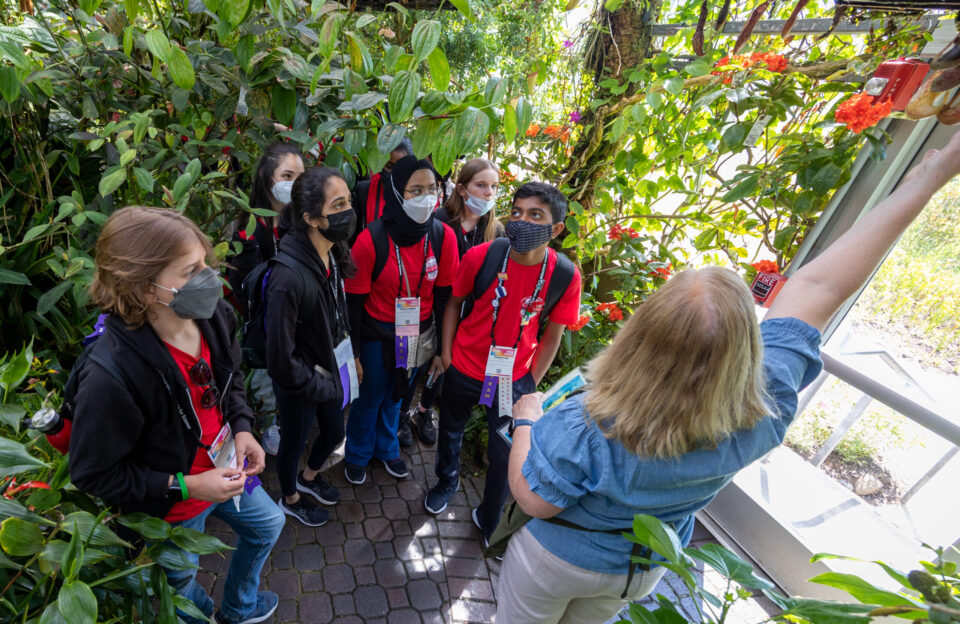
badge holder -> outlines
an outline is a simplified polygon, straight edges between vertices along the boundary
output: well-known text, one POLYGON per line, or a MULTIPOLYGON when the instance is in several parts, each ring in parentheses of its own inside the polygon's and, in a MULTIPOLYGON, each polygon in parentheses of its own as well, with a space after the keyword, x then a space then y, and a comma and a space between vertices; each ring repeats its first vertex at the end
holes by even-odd
POLYGON ((342 409, 352 402, 357 399, 359 392, 359 385, 355 359, 350 338, 348 336, 338 344, 335 349, 335 357, 343 393, 342 409))
MULTIPOLYGON (((236 453, 235 440, 230 425, 226 422, 217 435, 207 452, 210 459, 216 468, 238 468, 238 459, 236 453)), ((245 481, 244 486, 244 493, 248 495, 252 493, 256 486, 262 484, 256 475, 249 475, 245 481)), ((240 511, 240 495, 232 497, 237 511, 240 511)), ((248 465, 245 458, 243 469, 248 465)))
POLYGON ((420 332, 420 297, 407 297, 395 299, 395 348, 396 368, 411 369, 410 362, 416 362, 417 345, 420 332))
POLYGON ((500 417, 511 415, 513 406, 512 383, 513 365, 517 350, 514 348, 498 346, 492 346, 488 355, 483 386, 481 392, 480 405, 492 407, 494 390, 498 390, 498 411, 500 417))

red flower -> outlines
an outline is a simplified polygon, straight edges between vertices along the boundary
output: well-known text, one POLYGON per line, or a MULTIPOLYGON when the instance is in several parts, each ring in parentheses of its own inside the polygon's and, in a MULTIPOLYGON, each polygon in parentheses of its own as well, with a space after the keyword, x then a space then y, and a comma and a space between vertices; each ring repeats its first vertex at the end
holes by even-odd
POLYGON ((623 320, 624 316, 617 302, 611 302, 609 303, 601 303, 596 306, 597 312, 605 314, 610 321, 618 321, 623 320))
POLYGON ((758 273, 768 273, 775 274, 779 272, 779 268, 776 262, 769 260, 761 260, 750 264, 758 273))
MULTIPOLYGON (((744 69, 748 69, 760 63, 764 64, 769 71, 780 73, 786 70, 788 63, 785 57, 780 54, 755 52, 750 55, 737 55, 732 58, 725 56, 718 60, 714 67, 719 67, 729 65, 737 65, 744 69)), ((729 84, 732 82, 732 75, 728 75, 724 77, 723 84, 729 84)), ((710 75, 720 75, 723 70, 713 70, 710 75)))
POLYGON ((666 267, 662 267, 654 269, 650 269, 649 274, 652 278, 658 276, 666 280, 672 275, 672 264, 668 264, 666 267))
POLYGON ((591 319, 590 315, 585 313, 580 315, 575 323, 566 327, 572 331, 578 331, 582 329, 591 319))
POLYGON ((835 115, 836 122, 844 123, 853 133, 859 133, 863 130, 873 126, 881 119, 887 116, 892 111, 892 101, 874 103, 874 97, 861 92, 852 96, 838 106, 835 115))
POLYGON ((622 240, 626 237, 631 238, 636 238, 640 235, 632 228, 622 226, 618 224, 614 224, 608 232, 608 240, 622 240))

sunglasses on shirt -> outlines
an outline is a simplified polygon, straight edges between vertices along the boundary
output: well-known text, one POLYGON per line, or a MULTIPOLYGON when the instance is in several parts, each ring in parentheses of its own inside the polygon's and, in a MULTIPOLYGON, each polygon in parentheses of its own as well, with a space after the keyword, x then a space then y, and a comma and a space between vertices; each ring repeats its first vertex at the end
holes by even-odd
POLYGON ((189 375, 191 382, 200 387, 205 387, 200 400, 201 406, 205 409, 210 409, 218 404, 220 397, 219 391, 213 384, 213 373, 208 363, 202 357, 197 362, 189 371, 189 375))

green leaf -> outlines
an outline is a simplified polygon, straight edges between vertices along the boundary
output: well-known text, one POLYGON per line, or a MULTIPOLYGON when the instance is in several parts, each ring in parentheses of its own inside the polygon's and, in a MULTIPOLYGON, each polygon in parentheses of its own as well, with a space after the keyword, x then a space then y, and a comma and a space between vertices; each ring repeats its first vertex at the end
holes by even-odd
POLYGON ((39 237, 48 231, 54 224, 40 224, 30 228, 24 236, 21 242, 26 242, 34 239, 39 237))
POLYGON ((428 67, 434 86, 439 90, 443 91, 449 87, 450 75, 450 68, 445 54, 441 48, 437 47, 428 55, 427 60, 428 67))
POLYGON ((174 202, 179 202, 181 198, 185 195, 193 183, 194 181, 188 173, 184 173, 179 175, 173 186, 172 194, 174 202))
POLYGON ((253 4, 252 0, 223 0, 217 8, 216 14, 234 29, 246 20, 252 8, 253 4))
POLYGON ((0 284, 30 285, 31 283, 28 277, 22 273, 13 271, 8 269, 0 268, 0 284))
POLYGON ((287 126, 291 126, 296 112, 297 99, 297 95, 295 91, 285 88, 275 88, 271 90, 272 104, 272 109, 274 116, 278 122, 287 126))
POLYGON ((74 580, 78 577, 79 571, 84 564, 84 551, 82 539, 79 532, 75 532, 63 552, 60 558, 61 571, 68 580, 74 580))
POLYGON ((92 532, 92 536, 86 544, 96 546, 117 546, 130 549, 132 545, 119 537, 89 512, 77 511, 68 515, 63 519, 62 526, 64 531, 72 535, 75 531, 79 531, 85 541, 92 532))
MULTIPOLYGON (((911 585, 906 574, 882 561, 875 560, 870 562, 877 565, 883 569, 889 576, 903 587, 910 587, 911 585)), ((827 553, 818 553, 811 558, 811 564, 826 559, 835 559, 855 561, 863 561, 863 560, 852 557, 827 553)))
POLYGON ((439 23, 433 20, 421 20, 414 26, 412 34, 411 41, 415 59, 415 64, 419 65, 423 61, 430 55, 437 46, 441 33, 441 27, 439 23))
POLYGON ((772 589, 775 585, 755 575, 751 565, 726 548, 718 544, 707 544, 699 548, 687 549, 686 553, 693 558, 703 561, 718 571, 723 576, 751 589, 772 589))
POLYGON ((727 203, 738 201, 744 198, 751 196, 756 193, 759 183, 759 173, 755 173, 746 177, 731 190, 722 197, 721 201, 727 203))
POLYGON ((434 163, 436 169, 442 175, 446 175, 450 170, 454 161, 459 154, 456 141, 456 128, 452 120, 445 120, 442 125, 440 130, 436 148, 433 155, 434 163))
POLYGON ((54 522, 44 517, 30 511, 22 504, 19 501, 6 499, 0 496, 0 518, 8 518, 13 517, 23 519, 34 525, 43 524, 50 525, 54 525, 54 522))
POLYGON ((128 25, 128 26, 124 28, 123 43, 123 49, 124 55, 129 57, 132 53, 134 40, 134 28, 132 25, 128 25))
POLYGON ((521 97, 517 100, 516 110, 517 122, 517 130, 520 137, 524 136, 532 121, 533 110, 530 104, 525 98, 521 97))
POLYGON ((369 88, 362 76, 358 73, 350 69, 343 69, 343 82, 345 94, 345 99, 349 101, 357 94, 363 94, 369 92, 369 88))
POLYGON ((459 10, 468 20, 472 22, 476 19, 469 4, 468 0, 449 0, 451 4, 459 10))
POLYGON ((38 624, 70 624, 60 611, 58 601, 54 601, 45 608, 38 624))
POLYGON ((797 231, 797 226, 788 226, 777 232, 773 244, 774 248, 780 251, 785 251, 792 241, 797 231))
POLYGON ((916 606, 907 601, 906 597, 877 587, 865 580, 855 575, 835 572, 828 572, 813 577, 808 581, 836 588, 846 592, 862 603, 873 605, 888 606, 916 606))
MULTIPOLYGON (((30 470, 49 467, 48 464, 34 457, 28 453, 24 445, 7 438, 0 438, 0 478, 18 474, 30 470)), ((7 377, 6 371, 3 378, 7 377)), ((9 388, 14 386, 6 386, 9 388)))
POLYGON ((405 127, 395 124, 387 123, 380 129, 377 139, 377 148, 382 153, 389 153, 397 147, 403 139, 406 133, 405 127))
POLYGON ((831 162, 820 168, 811 180, 811 186, 813 191, 821 195, 825 194, 832 190, 839 180, 843 172, 841 168, 831 162))
POLYGON ((4 520, 0 526, 0 547, 4 552, 13 557, 29 557, 41 551, 43 547, 43 534, 38 527, 20 518, 11 517, 4 520))
POLYGON ((457 151, 461 154, 469 154, 475 150, 486 137, 489 131, 489 118, 478 109, 470 106, 460 114, 456 121, 455 128, 455 136, 457 151))
POLYGON ((705 58, 699 58, 684 67, 685 73, 692 77, 699 77, 707 74, 712 70, 712 66, 705 58))
POLYGON ((666 81, 664 85, 666 92, 677 97, 683 91, 684 81, 682 77, 678 76, 674 76, 666 81))
POLYGON ((694 241, 694 246, 697 250, 702 251, 710 248, 718 232, 716 228, 710 228, 700 233, 694 241))
POLYGON ((736 123, 725 130, 723 134, 722 140, 728 147, 733 148, 742 144, 742 143, 747 131, 745 124, 741 123, 736 123))
POLYGON ((633 541, 645 545, 671 563, 680 563, 684 561, 683 549, 678 537, 673 529, 653 516, 637 514, 633 522, 634 536, 626 536, 633 541))
POLYGON ((178 546, 189 552, 197 554, 210 554, 233 549, 228 546, 215 537, 202 532, 180 526, 170 528, 169 539, 178 546))
POLYGON ((646 94, 646 103, 650 106, 653 111, 658 111, 663 105, 663 99, 660 93, 656 92, 651 92, 646 94))
POLYGON ((134 176, 140 188, 144 191, 148 193, 152 192, 154 187, 154 178, 150 172, 140 167, 135 167, 133 170, 134 176))
POLYGON ((492 76, 487 81, 484 92, 484 101, 489 105, 497 105, 502 101, 506 94, 507 82, 498 77, 492 76))
POLYGON ((166 36, 161 30, 154 29, 148 31, 145 35, 145 41, 150 52, 158 59, 163 62, 168 62, 171 54, 171 46, 166 36))
POLYGON ((419 92, 421 81, 420 75, 415 71, 405 70, 398 73, 390 86, 388 101, 391 122, 399 123, 409 118, 415 106, 419 92))
POLYGON ((19 405, 12 403, 0 404, 0 422, 13 429, 15 433, 19 433, 22 419, 26 412, 25 408, 19 405))
POLYGON ((140 0, 124 0, 124 4, 125 12, 127 17, 127 21, 132 24, 136 19, 139 9, 140 0))
POLYGON ((429 119, 419 123, 411 138, 415 157, 419 159, 425 158, 433 153, 436 149, 439 136, 439 131, 443 120, 437 119, 429 119))
POLYGON ((255 53, 255 40, 253 36, 249 34, 240 38, 234 48, 234 53, 241 68, 245 71, 249 71, 251 61, 255 53))
POLYGON ((503 132, 506 143, 510 143, 513 142, 517 134, 517 118, 515 109, 508 103, 504 105, 503 124, 503 132))
POLYGON ((173 81, 179 87, 188 91, 193 89, 196 80, 193 67, 185 52, 176 46, 172 46, 171 53, 168 62, 168 70, 173 81))
POLYGON ((3 64, 0 68, 0 94, 6 100, 11 103, 15 102, 19 98, 21 87, 21 82, 17 76, 16 70, 12 67, 3 64))
POLYGON ((612 13, 616 11, 620 8, 624 1, 625 0, 607 0, 604 6, 606 10, 612 13))
POLYGON ((341 103, 338 108, 344 110, 351 110, 359 112, 373 107, 389 97, 382 93, 372 91, 367 93, 357 94, 348 102, 341 103))
POLYGON ((102 177, 99 183, 99 191, 102 197, 108 196, 120 187, 126 179, 126 169, 120 167, 102 177))
POLYGON ((93 592, 85 583, 77 580, 63 584, 61 588, 57 599, 62 613, 70 614, 71 621, 80 624, 95 624, 97 615, 97 602, 93 592))
POLYGON ((167 539, 170 529, 170 525, 162 519, 150 516, 144 513, 137 513, 122 515, 117 520, 123 525, 137 532, 147 539, 158 541, 167 539))
POLYGON ((73 287, 73 282, 65 281, 55 286, 43 294, 37 301, 37 313, 41 315, 46 315, 55 305, 66 292, 73 287))
POLYGON ((338 40, 343 19, 340 14, 331 14, 325 19, 320 31, 319 37, 320 39, 319 50, 321 54, 325 59, 331 56, 338 40))
POLYGON ((366 44, 360 36, 352 32, 347 32, 348 44, 348 50, 353 70, 365 76, 370 75, 373 71, 373 62, 366 44))

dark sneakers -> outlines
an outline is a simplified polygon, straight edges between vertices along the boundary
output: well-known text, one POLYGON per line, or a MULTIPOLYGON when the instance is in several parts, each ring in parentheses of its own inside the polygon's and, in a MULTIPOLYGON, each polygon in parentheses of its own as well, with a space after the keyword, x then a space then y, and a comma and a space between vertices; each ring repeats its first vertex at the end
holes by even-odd
POLYGON ((413 433, 411 427, 410 414, 405 412, 401 412, 400 417, 398 430, 397 434, 399 443, 401 447, 411 447, 414 443, 413 433))
POLYGON ((307 494, 311 496, 324 505, 334 505, 339 502, 341 496, 339 491, 327 482, 319 474, 311 481, 305 480, 302 471, 297 475, 296 487, 299 492, 307 494))
MULTIPOLYGON (((479 506, 472 509, 472 518, 473 522, 478 529, 481 533, 483 541, 484 548, 489 547, 489 536, 481 524, 478 516, 479 506)), ((495 557, 499 561, 503 561, 503 555, 499 555, 495 557)))
POLYGON ((417 422, 416 432, 421 442, 426 445, 432 445, 436 443, 438 434, 436 426, 434 422, 434 410, 430 409, 423 411, 416 409, 410 413, 415 414, 417 422))
POLYGON ((328 521, 330 516, 329 512, 321 507, 308 503, 302 495, 297 502, 291 504, 286 502, 285 497, 281 497, 278 502, 279 505, 284 514, 294 517, 307 526, 322 526, 328 521))
POLYGON ((447 506, 449 501, 459 488, 459 478, 455 481, 439 481, 427 494, 424 504, 427 511, 432 514, 436 515, 442 512, 447 506))
POLYGON ((220 612, 216 612, 215 621, 218 624, 257 624, 265 621, 273 615, 277 608, 279 600, 276 593, 264 590, 258 592, 256 608, 253 613, 242 619, 238 620, 232 620, 228 619, 220 612))
POLYGON ((366 467, 345 462, 345 476, 348 482, 355 485, 359 485, 364 483, 366 479, 366 467))
POLYGON ((399 479, 407 477, 409 475, 409 471, 404 461, 399 457, 392 460, 382 460, 385 470, 391 475, 399 479))

